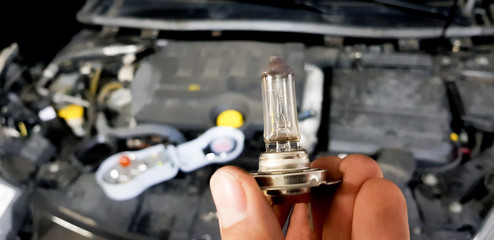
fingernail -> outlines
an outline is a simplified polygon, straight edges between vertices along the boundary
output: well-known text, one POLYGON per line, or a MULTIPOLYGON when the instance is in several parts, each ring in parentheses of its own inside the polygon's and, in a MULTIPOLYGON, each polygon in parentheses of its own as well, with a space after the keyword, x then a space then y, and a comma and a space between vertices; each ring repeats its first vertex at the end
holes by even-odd
POLYGON ((225 170, 220 170, 212 176, 210 183, 212 195, 217 209, 220 226, 222 229, 227 228, 243 220, 246 216, 246 196, 243 188, 238 179, 227 171, 225 170))

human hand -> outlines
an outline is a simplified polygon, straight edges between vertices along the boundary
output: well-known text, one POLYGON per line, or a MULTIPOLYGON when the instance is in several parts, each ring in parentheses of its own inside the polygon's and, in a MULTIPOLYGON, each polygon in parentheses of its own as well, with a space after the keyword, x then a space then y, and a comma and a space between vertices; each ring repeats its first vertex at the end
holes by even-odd
POLYGON ((254 179, 250 174, 238 168, 229 166, 218 169, 211 179, 210 186, 214 201, 217 209, 222 239, 359 239, 409 239, 409 234, 406 203, 402 193, 396 185, 389 181, 384 179, 381 171, 377 163, 369 157, 361 155, 350 155, 343 159, 335 157, 323 157, 312 162, 311 167, 327 169, 330 176, 342 178, 342 183, 334 192, 325 187, 313 189, 311 205, 313 222, 312 230, 309 218, 309 209, 307 203, 299 203, 294 206, 286 236, 283 235, 281 228, 288 214, 289 206, 277 205, 273 208, 262 193, 254 179))

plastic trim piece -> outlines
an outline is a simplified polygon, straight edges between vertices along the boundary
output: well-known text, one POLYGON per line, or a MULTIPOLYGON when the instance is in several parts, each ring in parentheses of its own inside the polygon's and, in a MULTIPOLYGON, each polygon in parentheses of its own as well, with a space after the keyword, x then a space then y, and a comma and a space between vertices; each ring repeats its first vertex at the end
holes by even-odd
MULTIPOLYGON (((79 21, 89 24, 103 25, 144 29, 168 30, 177 31, 213 31, 217 30, 226 31, 254 31, 277 32, 287 32, 317 34, 333 36, 379 38, 436 38, 441 36, 443 31, 442 27, 428 28, 396 28, 362 27, 342 26, 317 23, 307 23, 288 21, 243 20, 180 20, 168 21, 145 19, 122 17, 106 17, 86 15, 80 12, 77 17, 79 21)), ((447 28, 444 37, 464 37, 494 35, 494 27, 452 27, 447 28)))

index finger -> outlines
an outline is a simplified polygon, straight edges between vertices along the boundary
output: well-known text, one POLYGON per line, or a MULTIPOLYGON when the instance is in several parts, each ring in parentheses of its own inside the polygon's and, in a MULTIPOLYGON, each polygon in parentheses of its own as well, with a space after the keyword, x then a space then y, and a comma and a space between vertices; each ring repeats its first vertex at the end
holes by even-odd
MULTIPOLYGON (((311 189, 311 200, 309 205, 305 203, 296 204, 291 215, 289 228, 287 234, 286 239, 321 239, 322 232, 324 221, 329 204, 329 200, 336 185, 326 186, 324 185, 319 187, 311 189)), ((310 165, 313 167, 327 170, 329 180, 337 179, 341 179, 341 173, 338 168, 341 160, 338 158, 333 156, 321 157, 310 165)))
POLYGON ((383 177, 382 172, 377 163, 372 159, 363 155, 354 154, 350 155, 339 161, 335 159, 336 157, 318 159, 311 164, 311 167, 327 169, 329 176, 341 176, 342 182, 331 199, 314 198, 314 219, 323 218, 323 224, 320 229, 323 239, 351 239, 353 213, 355 201, 359 190, 363 183, 370 179, 383 177), (325 207, 320 205, 327 205, 325 207))

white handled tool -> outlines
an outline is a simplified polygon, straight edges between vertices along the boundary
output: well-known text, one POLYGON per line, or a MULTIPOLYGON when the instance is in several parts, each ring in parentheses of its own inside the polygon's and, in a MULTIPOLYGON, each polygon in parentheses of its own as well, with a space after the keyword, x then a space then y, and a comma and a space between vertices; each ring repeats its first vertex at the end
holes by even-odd
POLYGON ((233 160, 240 155, 243 150, 244 144, 244 136, 243 132, 237 129, 229 127, 213 127, 199 137, 191 141, 175 146, 156 145, 148 148, 136 151, 128 151, 115 154, 106 159, 100 166, 95 175, 96 180, 109 198, 116 200, 125 200, 133 198, 137 196, 152 185, 174 178, 180 169, 185 172, 189 172, 197 169, 212 163, 221 163, 233 160))

